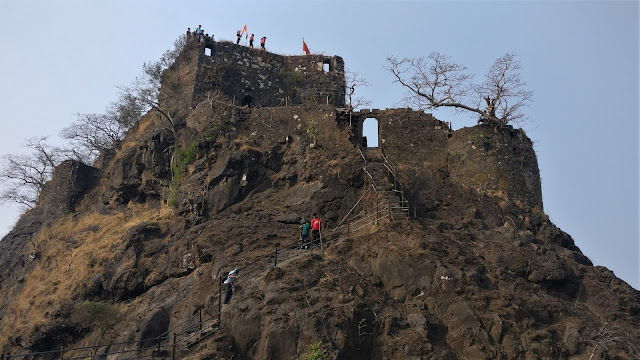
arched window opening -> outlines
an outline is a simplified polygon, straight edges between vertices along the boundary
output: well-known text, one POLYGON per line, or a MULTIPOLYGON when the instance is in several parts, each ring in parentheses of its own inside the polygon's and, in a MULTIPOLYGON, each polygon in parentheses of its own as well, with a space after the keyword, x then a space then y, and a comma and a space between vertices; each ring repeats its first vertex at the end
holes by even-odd
POLYGON ((241 106, 245 106, 252 107, 254 102, 253 96, 247 95, 243 97, 241 102, 241 106))
POLYGON ((378 124, 378 120, 374 118, 368 118, 364 120, 363 127, 363 147, 370 147, 368 148, 374 147, 372 148, 378 147, 378 130, 379 132, 378 124), (364 140, 366 137, 366 145, 364 140))

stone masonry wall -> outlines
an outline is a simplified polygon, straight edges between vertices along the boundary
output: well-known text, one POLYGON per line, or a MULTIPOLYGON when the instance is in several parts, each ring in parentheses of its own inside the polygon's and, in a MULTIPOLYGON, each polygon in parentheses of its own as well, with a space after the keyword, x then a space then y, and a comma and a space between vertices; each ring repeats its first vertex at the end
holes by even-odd
MULTIPOLYGON (((464 188, 492 192, 502 191, 512 199, 516 199, 529 206, 542 208, 542 196, 537 159, 530 140, 523 131, 507 127, 495 130, 491 127, 482 125, 451 131, 447 123, 437 120, 430 114, 409 109, 395 109, 375 110, 355 112, 352 120, 356 141, 361 141, 362 131, 362 122, 367 118, 374 118, 378 119, 379 135, 379 142, 386 150, 391 160, 400 168, 401 178, 410 191, 414 188, 438 192, 436 179, 449 178, 464 188), (427 182, 422 184, 413 183, 417 178, 427 182)), ((416 192, 413 197, 421 197, 416 192)))
POLYGON ((219 94, 233 101, 235 105, 248 105, 252 107, 269 107, 302 104, 328 104, 339 107, 344 106, 345 90, 344 64, 342 58, 335 56, 331 57, 320 55, 286 56, 278 55, 259 49, 236 45, 230 42, 212 42, 198 45, 194 51, 198 52, 198 71, 192 103, 196 104, 206 98, 209 91, 217 90, 219 94), (211 55, 204 54, 207 48, 211 50, 211 55), (328 64, 328 71, 323 70, 323 64, 328 64))

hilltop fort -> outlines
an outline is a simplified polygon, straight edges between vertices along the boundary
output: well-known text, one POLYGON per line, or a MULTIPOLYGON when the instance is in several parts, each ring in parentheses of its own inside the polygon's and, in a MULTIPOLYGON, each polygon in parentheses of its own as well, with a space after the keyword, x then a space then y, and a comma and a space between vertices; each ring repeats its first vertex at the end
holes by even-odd
POLYGON ((411 109, 350 109, 345 102, 344 60, 336 55, 283 56, 226 42, 190 41, 162 76, 159 105, 171 114, 171 124, 155 109, 145 114, 113 151, 103 153, 93 166, 68 160, 58 167, 33 210, 27 211, 0 244, 0 346, 3 358, 85 358, 300 359, 315 350, 336 359, 557 359, 580 358, 632 359, 640 357, 640 294, 603 267, 594 266, 567 234, 555 226, 544 212, 537 158, 529 138, 521 129, 483 125, 455 130, 428 113, 411 109), (300 247, 300 223, 315 213, 323 219, 322 242, 310 250, 300 247), (239 276, 229 305, 221 306, 223 274, 239 267, 239 276), (363 143, 364 122, 377 124, 379 143, 363 143))

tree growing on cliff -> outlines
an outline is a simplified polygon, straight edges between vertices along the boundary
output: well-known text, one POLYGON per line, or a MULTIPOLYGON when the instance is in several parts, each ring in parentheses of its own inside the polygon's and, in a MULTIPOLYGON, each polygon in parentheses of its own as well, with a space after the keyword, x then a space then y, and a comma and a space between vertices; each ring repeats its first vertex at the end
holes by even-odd
POLYGON ((350 121, 351 126, 351 117, 354 110, 362 106, 366 106, 370 105, 371 101, 360 96, 355 96, 357 89, 362 87, 366 87, 370 85, 368 81, 360 76, 359 74, 348 69, 345 72, 346 89, 345 93, 347 108, 349 113, 350 121))
POLYGON ((423 109, 431 109, 445 107, 468 111, 478 114, 480 122, 485 122, 495 126, 501 126, 511 122, 526 119, 525 114, 521 111, 532 101, 532 92, 526 89, 520 73, 521 66, 514 53, 508 53, 498 58, 486 73, 482 82, 478 83, 472 83, 473 76, 467 73, 467 68, 454 62, 447 56, 437 52, 433 52, 426 58, 408 58, 398 59, 394 57, 387 57, 388 64, 386 69, 392 73, 395 78, 394 82, 401 84, 406 90, 404 101, 412 107, 423 109))
POLYGON ((36 204, 40 194, 46 182, 51 179, 54 168, 63 160, 60 158, 61 150, 46 143, 47 137, 34 137, 26 141, 25 147, 30 150, 30 154, 10 154, 3 156, 2 163, 0 170, 2 175, 7 181, 4 182, 4 188, 0 196, 0 202, 7 203, 13 202, 31 208, 36 204))
POLYGON ((112 303, 101 301, 94 301, 84 300, 76 305, 75 312, 72 314, 76 321, 98 332, 99 338, 94 349, 94 355, 96 354, 99 346, 107 335, 115 335, 114 326, 118 324, 122 319, 122 315, 118 308, 112 303))
POLYGON ((144 63, 142 73, 128 86, 119 87, 120 93, 117 100, 109 104, 104 113, 84 113, 76 114, 76 119, 72 124, 61 131, 61 137, 70 140, 70 146, 65 148, 68 157, 76 159, 88 164, 92 163, 101 152, 114 148, 123 138, 125 134, 141 117, 148 110, 156 110, 170 129, 174 132, 174 121, 170 110, 160 102, 159 97, 163 71, 174 63, 176 59, 186 44, 186 36, 180 36, 174 43, 173 48, 168 50, 155 62, 144 63))
POLYGON ((170 109, 166 108, 159 100, 162 72, 174 63, 186 44, 186 39, 184 35, 176 40, 172 49, 166 51, 158 61, 143 64, 143 73, 130 85, 120 88, 119 98, 108 106, 104 113, 77 114, 76 120, 68 127, 61 130, 61 136, 71 142, 63 147, 51 147, 46 142, 46 137, 29 138, 25 146, 32 151, 27 154, 10 154, 3 156, 0 166, 1 176, 8 180, 2 184, 3 189, 0 195, 0 201, 5 203, 14 202, 31 208, 36 204, 44 184, 50 179, 55 167, 64 160, 73 159, 90 164, 100 152, 114 147, 122 140, 126 131, 138 121, 143 113, 151 109, 158 111, 167 127, 175 134, 175 126, 170 109))
POLYGON ((359 108, 361 106, 365 106, 370 105, 371 101, 360 96, 356 96, 355 94, 357 90, 363 87, 366 87, 370 85, 366 79, 361 77, 358 73, 348 69, 345 71, 346 91, 346 97, 347 107, 351 110, 359 108))
POLYGON ((142 115, 144 108, 135 98, 126 94, 121 94, 121 96, 107 107, 104 113, 84 113, 76 114, 76 120, 69 126, 63 129, 60 134, 62 137, 70 141, 69 145, 66 150, 70 158, 74 158, 87 164, 91 164, 100 153, 112 149, 118 145, 123 138, 127 130, 137 122, 142 115))
POLYGON ((173 49, 168 50, 163 54, 159 60, 145 63, 144 62, 142 72, 130 85, 118 87, 121 93, 121 97, 132 98, 137 102, 144 111, 153 110, 157 111, 162 121, 175 135, 176 125, 172 110, 163 103, 160 98, 160 90, 162 82, 162 75, 164 71, 174 63, 186 44, 186 37, 182 34, 174 43, 173 49))

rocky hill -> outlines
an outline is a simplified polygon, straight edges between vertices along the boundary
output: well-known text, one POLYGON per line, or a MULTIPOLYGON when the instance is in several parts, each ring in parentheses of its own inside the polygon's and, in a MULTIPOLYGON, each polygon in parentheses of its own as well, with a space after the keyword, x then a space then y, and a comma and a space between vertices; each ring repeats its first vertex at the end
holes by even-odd
POLYGON ((0 346, 4 358, 99 358, 270 359, 303 359, 322 352, 327 359, 640 359, 640 293, 583 255, 570 236, 552 224, 544 212, 536 157, 531 142, 521 129, 480 126, 454 131, 431 115, 409 109, 368 110, 351 113, 344 109, 344 76, 342 58, 317 55, 285 57, 228 43, 190 43, 164 75, 160 101, 175 114, 176 123, 170 128, 158 113, 150 110, 129 132, 119 148, 102 156, 93 167, 68 160, 57 168, 35 208, 25 213, 0 245, 0 346), (326 221, 321 248, 299 249, 299 222, 316 212, 326 221), (220 306, 221 274, 239 266, 237 287, 229 305, 220 306), (380 147, 361 148, 363 121, 372 118, 378 120, 380 147))

